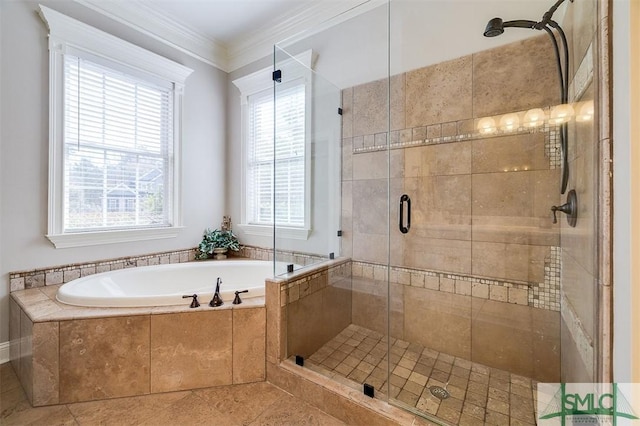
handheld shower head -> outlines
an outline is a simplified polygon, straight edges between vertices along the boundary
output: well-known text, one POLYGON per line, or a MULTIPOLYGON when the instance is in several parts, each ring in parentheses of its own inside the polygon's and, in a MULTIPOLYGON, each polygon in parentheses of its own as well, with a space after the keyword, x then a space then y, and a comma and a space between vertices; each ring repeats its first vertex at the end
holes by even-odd
MULTIPOLYGON (((504 33, 504 29, 509 27, 520 28, 525 28, 537 30, 543 30, 550 36, 555 53, 557 66, 560 79, 561 99, 562 103, 566 103, 568 99, 568 91, 569 79, 568 75, 569 63, 569 56, 567 40, 564 32, 559 24, 552 19, 555 12, 558 8, 565 0, 557 0, 554 4, 543 16, 542 20, 538 22, 530 20, 513 20, 505 22, 500 18, 497 17, 490 20, 487 25, 483 34, 486 37, 495 37, 504 33), (560 48, 562 48, 564 55, 564 69, 562 64, 561 57, 560 48), (559 37, 560 45, 559 44, 556 37, 559 37)), ((567 129, 566 124, 563 124, 560 134, 560 142, 563 159, 561 193, 565 192, 568 180, 567 145, 567 129)))
POLYGON ((543 28, 538 28, 538 23, 534 21, 528 20, 514 20, 505 22, 500 18, 497 17, 490 20, 487 25, 483 34, 486 37, 495 37, 500 35, 504 33, 504 28, 513 27, 519 28, 523 28, 536 29, 540 30, 543 28))
POLYGON ((503 20, 497 17, 490 20, 487 24, 484 34, 485 37, 495 37, 501 35, 504 31, 503 20))

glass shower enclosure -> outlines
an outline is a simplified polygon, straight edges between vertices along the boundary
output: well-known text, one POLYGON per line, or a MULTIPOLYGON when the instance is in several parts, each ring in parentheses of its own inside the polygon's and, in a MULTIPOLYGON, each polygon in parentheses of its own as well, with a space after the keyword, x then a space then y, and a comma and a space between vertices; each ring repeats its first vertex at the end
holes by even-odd
POLYGON ((570 107, 578 113, 559 119, 562 102, 554 51, 547 35, 536 31, 505 33, 503 39, 482 37, 485 22, 497 15, 539 19, 549 4, 524 5, 493 1, 453 2, 394 0, 385 2, 368 1, 309 32, 279 44, 274 48, 276 143, 275 185, 290 185, 293 178, 304 179, 304 197, 306 237, 296 239, 276 222, 286 214, 276 214, 275 258, 299 268, 332 258, 344 260, 340 274, 330 275, 328 284, 316 284, 312 276, 287 301, 287 355, 304 357, 306 368, 440 423, 535 423, 535 395, 538 382, 595 381, 596 268, 594 201, 597 178, 589 142, 594 139, 593 102, 593 67, 597 41, 586 24, 596 20, 595 2, 567 5, 560 18, 570 39, 570 107), (305 85, 305 177, 291 176, 288 161, 291 151, 280 152, 278 139, 289 130, 286 102, 296 84, 305 85), (578 226, 571 227, 563 215, 554 223, 550 208, 566 203, 561 188, 563 154, 559 134, 564 123, 569 127, 569 189, 576 189, 580 198, 578 226))
POLYGON ((274 163, 273 174, 274 196, 274 244, 276 261, 288 264, 292 271, 339 255, 340 205, 340 178, 341 158, 340 145, 336 143, 340 138, 340 119, 339 110, 341 103, 340 90, 310 68, 315 56, 311 48, 293 55, 275 45, 274 50, 274 163))

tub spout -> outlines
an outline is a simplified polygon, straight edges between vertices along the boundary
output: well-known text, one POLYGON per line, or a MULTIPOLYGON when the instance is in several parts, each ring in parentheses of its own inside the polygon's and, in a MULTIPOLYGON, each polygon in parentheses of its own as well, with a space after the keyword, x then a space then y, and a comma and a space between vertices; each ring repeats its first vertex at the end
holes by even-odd
POLYGON ((220 277, 218 277, 217 280, 215 292, 212 299, 209 303, 210 308, 211 307, 217 307, 223 305, 223 301, 220 296, 220 285, 222 282, 220 277))

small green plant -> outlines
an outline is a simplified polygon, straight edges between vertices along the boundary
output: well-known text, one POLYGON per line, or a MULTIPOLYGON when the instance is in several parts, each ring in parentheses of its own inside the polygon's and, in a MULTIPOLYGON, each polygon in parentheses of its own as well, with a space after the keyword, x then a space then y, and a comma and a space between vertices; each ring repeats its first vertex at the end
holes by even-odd
POLYGON ((205 259, 211 256, 216 248, 225 248, 229 250, 236 251, 240 251, 240 245, 238 240, 231 230, 220 230, 218 229, 212 230, 208 228, 204 231, 202 240, 198 246, 198 252, 195 257, 198 259, 205 259))

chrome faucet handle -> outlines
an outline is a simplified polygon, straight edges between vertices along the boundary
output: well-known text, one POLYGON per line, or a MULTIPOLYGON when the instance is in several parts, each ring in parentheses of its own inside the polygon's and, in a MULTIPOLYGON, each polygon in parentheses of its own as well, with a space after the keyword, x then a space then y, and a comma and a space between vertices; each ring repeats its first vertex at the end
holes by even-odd
POLYGON ((197 299, 197 294, 192 294, 194 295, 183 295, 182 298, 192 298, 192 301, 190 305, 190 308, 196 308, 200 306, 200 304, 197 299))

